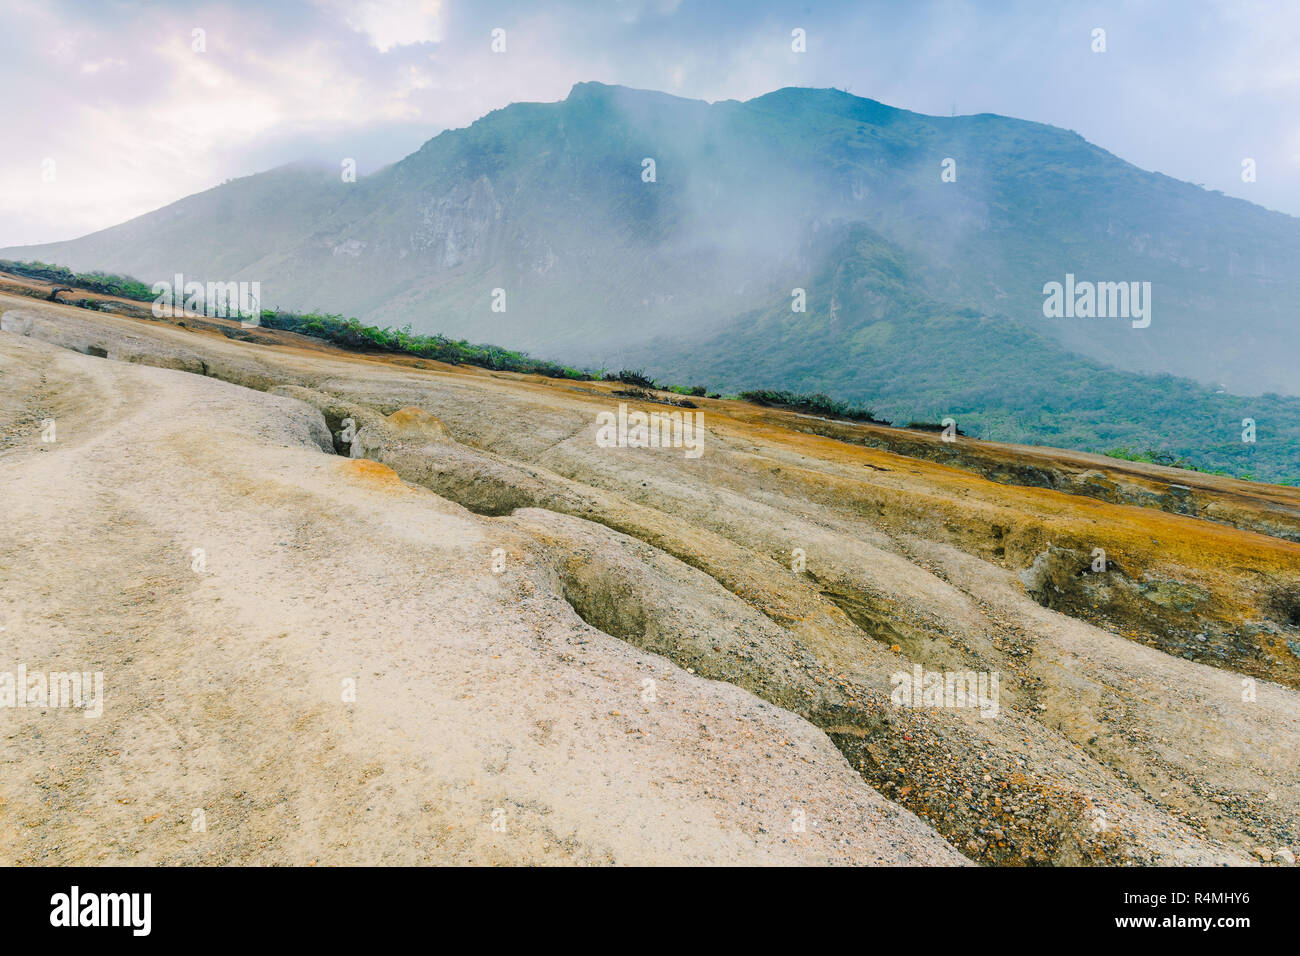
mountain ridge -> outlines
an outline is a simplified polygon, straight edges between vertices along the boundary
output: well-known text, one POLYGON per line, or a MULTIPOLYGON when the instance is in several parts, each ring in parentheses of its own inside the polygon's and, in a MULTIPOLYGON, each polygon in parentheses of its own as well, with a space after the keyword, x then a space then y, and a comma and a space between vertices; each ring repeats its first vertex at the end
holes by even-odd
MULTIPOLYGON (((0 256, 123 272, 150 282, 179 272, 204 280, 262 280, 265 306, 355 314, 365 322, 507 344, 566 361, 684 377, 723 372, 719 386, 815 389, 853 400, 878 401, 881 369, 906 367, 909 378, 888 383, 928 407, 898 408, 895 415, 940 413, 957 398, 965 414, 994 416, 967 401, 996 368, 951 358, 1009 350, 1034 356, 1019 373, 1028 392, 1051 386, 1053 376, 1096 378, 1107 367, 1141 376, 1140 392, 1166 374, 1194 381, 1196 427, 1230 440, 1226 425, 1201 408, 1216 391, 1259 398, 1267 413, 1289 412, 1264 393, 1300 394, 1292 304, 1300 293, 1300 220, 1135 166, 1068 130, 998 114, 929 117, 835 89, 783 88, 746 101, 704 101, 584 81, 559 102, 509 104, 460 129, 444 130, 399 161, 347 184, 327 166, 289 164, 223 184, 122 224, 69 242, 0 250, 0 256), (1133 330, 1127 321, 1046 319, 1042 313, 1043 285, 1071 274, 1092 281, 1152 283, 1152 326, 1133 330), (865 231, 881 257, 844 256, 845 237, 865 231), (909 359, 915 349, 943 356, 941 380, 909 359), (906 268, 906 283, 873 272, 891 257, 906 268), (757 316, 783 343, 751 334, 757 316), (796 289, 806 292, 807 312, 790 311, 796 289), (954 161, 955 182, 942 179, 945 159, 954 161), (750 366, 767 369, 761 381, 747 376, 750 366)), ((1159 423, 1120 407, 1151 446, 1166 444, 1159 423)), ((989 437, 1054 441, 1035 424, 989 437)), ((1003 377, 1002 400, 1020 389, 1003 377)), ((1121 377, 1107 387, 1126 388, 1138 380, 1121 377)))

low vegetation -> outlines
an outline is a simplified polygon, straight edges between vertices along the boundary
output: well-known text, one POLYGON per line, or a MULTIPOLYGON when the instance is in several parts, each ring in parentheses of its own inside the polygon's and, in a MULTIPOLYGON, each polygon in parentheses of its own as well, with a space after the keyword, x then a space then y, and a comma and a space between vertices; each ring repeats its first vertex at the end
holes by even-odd
POLYGON ((860 406, 855 406, 820 393, 805 394, 782 390, 743 390, 737 397, 741 400, 764 406, 781 408, 824 417, 880 424, 890 423, 876 417, 872 408, 860 406))
POLYGON ((65 267, 36 261, 22 263, 0 259, 0 271, 40 279, 61 285, 71 285, 87 291, 141 301, 152 301, 155 297, 149 286, 134 278, 104 272, 76 273, 65 267))
MULTIPOLYGON (((1125 447, 1114 448, 1104 452, 1105 456, 1123 460, 1142 463, 1148 463, 1198 472, 1232 477, 1232 473, 1225 469, 1207 468, 1199 467, 1184 457, 1148 446, 1145 450, 1138 451, 1125 447)), ((1236 476, 1246 480, 1254 480, 1254 476, 1248 473, 1243 473, 1236 476)), ((1282 485, 1290 482, 1282 481, 1282 485)))
POLYGON ((347 349, 405 354, 451 364, 466 364, 491 369, 582 381, 592 380, 591 373, 549 361, 532 358, 525 353, 492 345, 474 344, 464 340, 453 340, 441 335, 414 334, 409 325, 397 330, 365 325, 355 318, 345 318, 338 314, 304 313, 263 310, 260 324, 264 327, 288 331, 326 340, 347 349))
MULTIPOLYGON (((625 369, 615 372, 586 370, 532 357, 525 352, 435 335, 414 334, 409 325, 399 329, 373 327, 341 314, 263 310, 260 326, 315 337, 349 350, 402 354, 442 362, 567 380, 620 382, 635 389, 665 391, 688 396, 723 397, 703 385, 685 386, 660 384, 642 369, 625 369)), ((0 259, 0 271, 101 294, 151 303, 155 297, 148 285, 133 277, 101 272, 77 273, 66 267, 37 261, 21 262, 0 259)), ((788 390, 761 389, 741 391, 729 398, 821 417, 873 424, 891 425, 869 406, 857 405, 818 392, 806 393, 788 390)), ((1256 481, 1255 470, 1245 471, 1196 463, 1187 456, 1149 446, 1139 450, 1123 444, 1102 452, 1110 457, 1256 481)), ((1057 447, 1095 448, 1096 433, 1105 430, 1134 430, 1134 424, 1113 421, 1104 429, 1097 419, 1082 424, 1076 410, 1065 413, 1057 406, 1058 421, 1039 425, 1057 447)), ((1047 435, 1001 434, 993 426, 1003 417, 1023 420, 1025 391, 1018 393, 1023 405, 1008 409, 986 387, 982 411, 977 401, 960 416, 967 423, 979 423, 986 439, 1032 441, 1047 435)), ((1195 387, 1166 375, 1152 379, 1180 395, 1195 387)), ((1281 473, 1259 476, 1276 484, 1300 484, 1299 479, 1281 473)), ((1173 399, 1152 394, 1141 408, 1173 404, 1173 399)), ((1040 412, 1062 403, 1061 389, 1052 397, 1043 396, 1040 412)), ((1269 394, 1252 401, 1269 407, 1290 402, 1269 394)), ((1126 384, 1147 379, 1098 369, 1097 376, 1123 377, 1126 384)), ((905 428, 939 430, 942 426, 912 420, 905 428)), ((93 299, 79 298, 66 303, 92 309, 99 306, 93 299)), ((1229 445, 1213 447, 1214 457, 1228 457, 1225 452, 1241 453, 1229 445)), ((1246 400, 1233 396, 1214 396, 1245 405, 1246 400)), ((1180 420, 1171 415, 1163 420, 1167 426, 1180 420)), ((1003 355, 1013 355, 1014 349, 1003 349, 1003 355)), ((690 402, 671 403, 694 408, 690 402)))

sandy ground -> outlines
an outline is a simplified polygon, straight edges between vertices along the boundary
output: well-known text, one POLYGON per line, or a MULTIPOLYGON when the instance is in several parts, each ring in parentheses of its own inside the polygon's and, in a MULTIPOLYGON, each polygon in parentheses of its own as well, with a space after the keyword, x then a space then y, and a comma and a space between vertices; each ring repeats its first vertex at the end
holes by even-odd
POLYGON ((1169 512, 1169 469, 1097 463, 1077 454, 977 445, 947 465, 909 436, 894 452, 867 443, 878 430, 813 435, 796 415, 704 400, 706 453, 692 461, 676 449, 599 448, 594 418, 622 401, 607 384, 550 381, 416 361, 349 355, 284 335, 257 342, 0 296, 0 624, 5 667, 103 669, 105 716, 1 709, 0 852, 19 862, 884 862, 1276 864, 1300 841, 1300 670, 1286 603, 1300 582, 1300 544, 1288 539, 1297 492, 1194 475, 1195 493, 1231 517, 1215 522, 1169 512), (904 709, 890 702, 891 675, 917 666, 1000 674, 1002 707, 994 720, 960 708, 904 709), (1124 572, 1046 608, 1021 576, 1049 548, 1084 554, 1101 545, 1124 572), (1150 489, 1150 507, 1007 482, 1005 463, 1072 474, 1089 467, 1117 486, 1150 489), (333 453, 342 416, 361 425, 347 458, 333 453), (40 441, 43 419, 57 420, 58 441, 40 441), (204 548, 206 570, 191 570, 193 548, 204 548), (191 829, 195 809, 206 811, 206 833, 191 829), (356 702, 340 700, 347 678, 356 681, 356 702))
POLYGON ((88 357, 18 336, 0 335, 0 390, 5 422, 18 436, 0 456, 1 669, 103 671, 103 716, 56 708, 0 710, 0 864, 121 863, 960 863, 963 859, 927 825, 871 790, 821 732, 799 718, 728 684, 704 680, 585 625, 562 599, 544 589, 518 536, 390 473, 323 452, 324 424, 309 407, 203 377, 88 357), (42 443, 36 419, 57 421, 56 442, 42 443), (344 679, 355 679, 355 704, 343 701, 344 679), (505 571, 491 571, 496 548, 505 549, 505 571), (194 548, 204 549, 205 571, 193 571, 194 548))

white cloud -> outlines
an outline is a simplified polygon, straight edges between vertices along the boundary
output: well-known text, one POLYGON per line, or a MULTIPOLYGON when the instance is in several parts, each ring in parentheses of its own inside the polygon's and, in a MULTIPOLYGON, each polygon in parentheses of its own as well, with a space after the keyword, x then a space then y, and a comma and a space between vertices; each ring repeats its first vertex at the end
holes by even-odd
POLYGON ((318 0, 318 5, 336 15, 354 31, 365 34, 372 45, 383 54, 397 47, 425 43, 437 43, 443 40, 442 11, 442 0, 318 0))
POLYGON ((109 57, 102 60, 83 62, 80 68, 80 72, 84 74, 94 74, 106 69, 117 68, 121 68, 126 66, 126 61, 118 58, 109 57))
POLYGON ((6 31, 0 31, 0 80, 24 92, 5 104, 5 149, 0 151, 0 246, 66 238, 122 221, 217 183, 296 159, 362 157, 363 168, 395 161, 444 128, 465 125, 508 102, 560 100, 577 80, 600 80, 709 100, 746 99, 785 85, 834 86, 922 112, 998 112, 1072 128, 1127 160, 1290 212, 1300 212, 1300 94, 1294 50, 1300 39, 1300 9, 1289 12, 1266 0, 1225 0, 1192 18, 1173 15, 1173 0, 1131 10, 1119 4, 1066 19, 1027 3, 992 12, 963 3, 918 4, 884 22, 856 1, 799 13, 813 42, 805 56, 789 52, 790 10, 761 0, 731 9, 648 0, 601 4, 559 0, 543 9, 529 2, 461 0, 305 0, 272 5, 248 0, 204 0, 177 6, 91 3, 87 0, 6 0, 6 31), (1068 59, 1095 14, 1112 26, 1113 53, 1080 61, 1068 59), (510 53, 491 54, 487 38, 495 25, 510 29, 510 53), (1238 180, 1239 157, 1257 158, 1261 179, 1247 187, 1238 180), (191 30, 198 24, 206 30, 207 53, 191 50, 191 30), (57 159, 58 182, 41 182, 41 160, 57 159))

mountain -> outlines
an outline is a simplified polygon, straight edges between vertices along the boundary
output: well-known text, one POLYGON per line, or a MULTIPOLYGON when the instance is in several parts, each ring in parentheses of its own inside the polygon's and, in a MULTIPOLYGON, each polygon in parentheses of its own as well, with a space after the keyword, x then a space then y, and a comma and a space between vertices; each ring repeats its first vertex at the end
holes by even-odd
POLYGON ((870 401, 900 417, 961 412, 992 437, 1057 441, 1076 430, 1085 444, 1122 438, 1162 448, 1204 450, 1176 434, 1212 432, 1213 460, 1237 469, 1258 455, 1239 441, 1240 418, 1295 419, 1300 406, 1264 393, 1300 395, 1294 303, 1300 293, 1300 220, 1132 166, 1067 130, 994 115, 931 118, 835 90, 785 89, 747 101, 710 103, 584 82, 562 102, 511 104, 462 129, 446 131, 391 167, 349 184, 333 169, 298 164, 238 179, 113 228, 68 242, 0 250, 0 257, 124 272, 152 282, 180 272, 203 280, 260 280, 266 306, 351 313, 368 322, 524 347, 563 360, 707 379, 715 387, 800 387, 870 401), (1150 325, 1136 329, 1129 318, 1047 318, 1043 287, 1069 275, 1084 283, 1150 283, 1150 325), (1145 396, 1161 389, 1186 397, 1169 416, 1155 417, 1145 396), (1060 382, 1065 424, 1022 396, 1051 394, 1060 382), (806 312, 791 311, 796 288, 805 290, 806 312))

